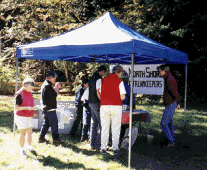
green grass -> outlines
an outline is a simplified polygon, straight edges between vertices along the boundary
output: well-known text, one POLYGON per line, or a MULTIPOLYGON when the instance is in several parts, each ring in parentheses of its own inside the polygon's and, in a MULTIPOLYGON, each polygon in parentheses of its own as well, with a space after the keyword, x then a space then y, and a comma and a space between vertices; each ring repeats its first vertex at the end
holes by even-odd
MULTIPOLYGON (((34 129, 33 136, 33 146, 37 149, 37 154, 33 154, 28 152, 29 158, 23 160, 19 155, 19 146, 18 142, 19 138, 19 134, 17 130, 14 137, 12 129, 13 127, 13 97, 0 96, 0 165, 0 169, 17 170, 15 169, 29 170, 46 169, 50 170, 54 169, 69 170, 67 169, 94 170, 121 170, 128 169, 128 153, 125 153, 121 156, 115 159, 110 148, 109 154, 105 155, 101 155, 98 151, 90 150, 88 142, 81 143, 78 138, 73 140, 72 140, 66 135, 61 134, 61 137, 65 140, 65 145, 39 144, 38 141, 39 131, 34 129)), ((149 144, 146 141, 144 133, 139 133, 138 137, 132 148, 131 167, 135 169, 168 169, 166 168, 175 169, 205 169, 207 156, 207 145, 206 143, 207 139, 206 135, 207 127, 206 120, 207 122, 207 112, 195 110, 188 110, 184 113, 183 109, 176 111, 174 116, 176 147, 172 149, 163 149, 161 146, 164 137, 160 129, 160 122, 164 108, 162 105, 137 105, 137 109, 147 110, 150 111, 151 123, 142 123, 142 132, 149 134, 154 135, 153 143, 149 144)), ((59 96, 57 100, 73 100, 75 96, 59 96)), ((46 137, 51 141, 52 141, 51 133, 48 133, 46 137)), ((138 122, 135 126, 139 127, 138 122)))

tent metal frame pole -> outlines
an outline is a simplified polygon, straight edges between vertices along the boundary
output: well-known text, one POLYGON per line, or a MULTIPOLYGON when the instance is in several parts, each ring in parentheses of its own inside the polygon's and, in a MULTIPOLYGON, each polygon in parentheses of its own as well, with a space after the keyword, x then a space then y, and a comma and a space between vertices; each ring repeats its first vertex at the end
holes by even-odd
POLYGON ((15 89, 15 94, 17 92, 18 84, 18 58, 16 58, 16 76, 15 89))
POLYGON ((184 111, 186 111, 187 103, 187 70, 188 68, 186 63, 185 68, 185 93, 184 106, 184 111))
MULTIPOLYGON (((15 82, 15 95, 17 91, 17 88, 18 88, 18 58, 16 58, 16 82, 15 82)), ((16 125, 15 125, 15 108, 14 108, 14 120, 13 120, 13 135, 15 136, 16 125)), ((14 106, 15 107, 15 106, 14 106)))
MULTIPOLYGON (((184 113, 185 115, 187 104, 187 63, 185 66, 185 93, 184 106, 184 113)), ((186 118, 184 118, 184 130, 186 131, 187 130, 186 127, 186 118)))
POLYGON ((131 73, 130 78, 131 84, 130 88, 131 86, 130 90, 131 88, 130 93, 130 113, 129 118, 130 116, 129 129, 129 145, 128 160, 128 167, 130 170, 131 166, 131 150, 132 134, 132 117, 133 101, 133 80, 134 64, 134 58, 135 54, 133 53, 131 57, 131 73))

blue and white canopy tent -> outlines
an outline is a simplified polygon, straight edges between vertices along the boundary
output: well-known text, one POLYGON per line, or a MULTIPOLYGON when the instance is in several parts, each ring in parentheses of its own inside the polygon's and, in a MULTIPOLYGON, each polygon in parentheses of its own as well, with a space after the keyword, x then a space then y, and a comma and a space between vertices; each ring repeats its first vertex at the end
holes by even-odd
MULTIPOLYGON (((18 70, 18 59, 21 58, 27 59, 48 60, 61 60, 77 62, 91 62, 108 63, 131 64, 131 75, 133 72, 134 64, 160 64, 164 63, 171 64, 186 64, 186 88, 187 86, 187 71, 188 55, 184 53, 161 44, 146 37, 127 26, 121 22, 109 12, 106 12, 105 14, 93 21, 83 26, 68 32, 59 35, 51 38, 28 44, 22 45, 17 47, 16 52, 17 63, 15 64, 18 70)), ((130 117, 130 129, 132 122, 132 100, 131 98, 130 117)), ((131 150, 131 145, 129 148, 129 166, 130 168, 131 150)), ((133 86, 131 86, 131 95, 133 91, 133 86)), ((186 97, 185 98, 185 109, 186 107, 186 97)), ((16 87, 17 89, 17 82, 16 87)), ((18 74, 17 77, 18 80, 18 74)))

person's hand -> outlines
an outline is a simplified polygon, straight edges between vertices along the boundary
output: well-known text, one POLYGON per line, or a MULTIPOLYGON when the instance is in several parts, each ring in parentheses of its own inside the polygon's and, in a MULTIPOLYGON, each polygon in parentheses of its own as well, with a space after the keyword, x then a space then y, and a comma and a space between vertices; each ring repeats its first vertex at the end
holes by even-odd
POLYGON ((181 109, 180 108, 180 104, 177 105, 177 110, 181 109))
POLYGON ((57 82, 55 85, 55 87, 54 87, 56 92, 58 93, 61 86, 61 84, 57 82))
POLYGON ((32 108, 35 110, 37 110, 41 109, 41 106, 40 105, 36 105, 32 108))
POLYGON ((61 84, 57 82, 55 85, 56 86, 54 87, 59 89, 61 86, 61 84))

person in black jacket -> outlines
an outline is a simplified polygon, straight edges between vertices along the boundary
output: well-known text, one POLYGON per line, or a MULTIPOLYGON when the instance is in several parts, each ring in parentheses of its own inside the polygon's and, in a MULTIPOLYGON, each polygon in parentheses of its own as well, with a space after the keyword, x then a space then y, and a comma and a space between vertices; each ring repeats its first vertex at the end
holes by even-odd
POLYGON ((83 109, 83 101, 81 101, 81 98, 86 88, 87 86, 88 88, 88 79, 83 79, 83 83, 82 84, 78 90, 76 94, 75 100, 76 112, 76 118, 74 122, 71 130, 69 134, 69 135, 71 138, 75 138, 78 130, 78 128, 81 122, 82 125, 83 109))
POLYGON ((45 136, 49 128, 50 127, 51 127, 53 142, 53 144, 60 143, 64 142, 63 141, 59 139, 58 126, 58 120, 56 112, 57 106, 57 100, 56 100, 59 89, 61 85, 58 83, 56 83, 57 74, 55 71, 51 71, 47 73, 46 78, 41 87, 41 100, 40 100, 42 111, 43 109, 44 121, 40 131, 39 143, 48 142, 45 138, 45 136), (55 85, 54 87, 52 86, 55 85))
POLYGON ((97 80, 102 79, 103 76, 104 78, 107 68, 103 65, 98 68, 98 69, 89 80, 89 97, 88 102, 91 112, 91 138, 90 143, 91 149, 100 149, 101 145, 101 129, 100 112, 100 101, 97 94, 97 89, 95 88, 99 86, 96 86, 97 80))

